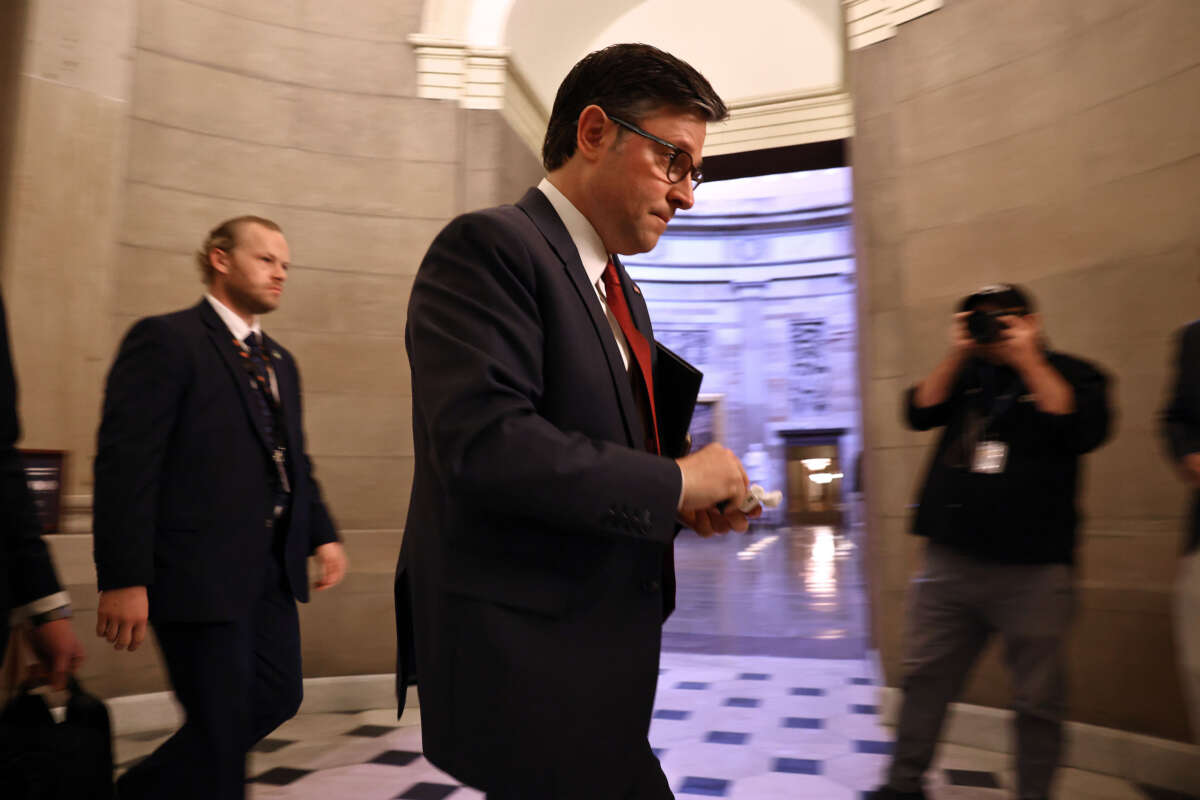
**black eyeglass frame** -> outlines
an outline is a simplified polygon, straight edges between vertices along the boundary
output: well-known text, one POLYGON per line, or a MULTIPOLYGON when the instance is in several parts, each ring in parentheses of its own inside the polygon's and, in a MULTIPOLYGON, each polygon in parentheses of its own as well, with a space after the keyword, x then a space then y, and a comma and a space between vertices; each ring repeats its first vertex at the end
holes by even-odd
POLYGON ((702 169, 696 166, 690 153, 676 145, 657 136, 629 122, 611 115, 606 114, 609 120, 637 134, 669 149, 671 154, 666 171, 666 176, 669 182, 673 184, 679 183, 690 176, 693 192, 703 182, 704 178, 702 169), (671 179, 671 174, 677 159, 682 155, 687 157, 691 167, 676 179, 671 179))

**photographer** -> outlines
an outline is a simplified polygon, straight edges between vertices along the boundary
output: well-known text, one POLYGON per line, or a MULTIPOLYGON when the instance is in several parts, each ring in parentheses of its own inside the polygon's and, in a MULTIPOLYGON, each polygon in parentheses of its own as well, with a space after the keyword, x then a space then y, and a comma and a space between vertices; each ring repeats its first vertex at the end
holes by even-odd
POLYGON ((928 538, 923 572, 913 582, 901 710, 894 754, 886 785, 871 795, 878 800, 924 798, 920 779, 932 760, 948 704, 958 696, 968 673, 993 631, 1002 635, 1014 690, 1019 798, 1046 798, 1062 747, 1062 720, 1065 704, 1065 638, 1073 612, 1073 564, 1078 515, 1075 502, 1080 456, 1098 446, 1108 434, 1107 378, 1085 361, 1045 349, 1039 320, 1025 291, 1007 284, 982 288, 963 300, 953 322, 950 352, 926 379, 907 393, 907 420, 918 431, 944 426, 920 494, 912 532, 928 538))

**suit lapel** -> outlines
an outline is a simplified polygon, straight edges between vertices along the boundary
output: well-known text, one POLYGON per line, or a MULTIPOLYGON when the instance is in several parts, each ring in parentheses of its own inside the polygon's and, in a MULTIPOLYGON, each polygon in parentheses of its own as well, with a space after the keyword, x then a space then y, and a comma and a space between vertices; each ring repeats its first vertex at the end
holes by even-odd
POLYGON ((530 218, 562 262, 589 317, 604 353, 618 402, 629 446, 635 446, 640 439, 634 435, 635 423, 639 419, 630 381, 621 355, 595 290, 588 279, 576 247, 567 230, 548 199, 538 189, 531 189, 517 204, 530 218))
POLYGON ((241 397, 243 407, 264 449, 269 450, 268 438, 263 426, 263 420, 254 403, 250 379, 235 350, 234 337, 207 300, 202 299, 197 307, 197 311, 207 327, 210 340, 228 369, 241 397))

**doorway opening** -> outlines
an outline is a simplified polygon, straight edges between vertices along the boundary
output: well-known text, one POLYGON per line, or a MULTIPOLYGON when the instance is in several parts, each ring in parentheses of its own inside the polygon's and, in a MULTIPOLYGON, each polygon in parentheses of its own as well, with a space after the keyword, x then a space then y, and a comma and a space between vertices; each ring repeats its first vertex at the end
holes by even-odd
POLYGON ((866 595, 859 555, 862 530, 853 471, 861 444, 856 342, 856 280, 852 234, 850 170, 843 165, 763 175, 761 157, 742 164, 751 176, 706 183, 698 190, 694 208, 678 213, 653 252, 623 260, 648 302, 657 340, 702 370, 704 378, 691 432, 695 448, 717 440, 741 457, 751 482, 784 493, 784 502, 755 521, 748 533, 702 539, 687 530, 676 539, 678 606, 664 628, 664 651, 796 657, 862 658, 867 648, 866 595))

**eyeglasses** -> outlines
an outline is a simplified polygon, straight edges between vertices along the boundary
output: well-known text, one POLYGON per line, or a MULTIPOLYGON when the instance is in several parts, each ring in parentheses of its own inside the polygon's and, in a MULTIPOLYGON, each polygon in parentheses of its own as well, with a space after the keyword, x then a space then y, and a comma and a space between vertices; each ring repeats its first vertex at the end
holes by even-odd
POLYGON ((697 188, 704 178, 701 169, 693 165, 693 160, 690 154, 674 144, 656 136, 631 123, 615 117, 607 115, 611 121, 635 133, 669 149, 671 153, 666 172, 666 177, 670 183, 678 183, 690 175, 693 191, 697 188))

